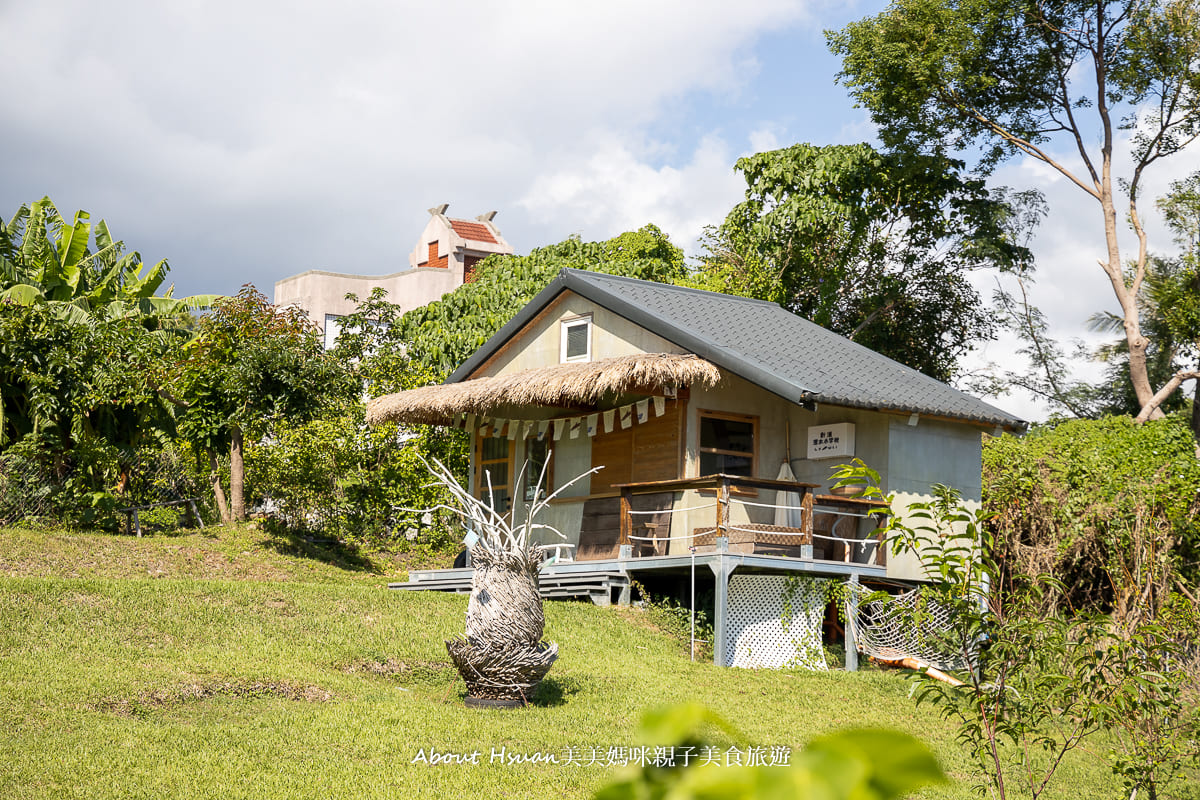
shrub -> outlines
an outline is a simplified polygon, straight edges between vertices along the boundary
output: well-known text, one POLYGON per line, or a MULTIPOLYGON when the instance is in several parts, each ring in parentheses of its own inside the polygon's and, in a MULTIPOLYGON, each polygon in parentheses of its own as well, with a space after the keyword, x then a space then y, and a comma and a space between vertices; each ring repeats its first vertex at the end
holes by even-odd
POLYGON ((1036 575, 1051 575, 1066 587, 1064 594, 1050 598, 1050 602, 1114 613, 1123 620, 1153 616, 1169 596, 1177 577, 1193 584, 1199 575, 1196 564, 1200 541, 1196 526, 1200 502, 1200 467, 1186 417, 1180 414, 1140 425, 1123 416, 1065 422, 1052 427, 1037 428, 1022 439, 1008 435, 987 440, 984 447, 983 492, 985 508, 994 516, 990 523, 1008 580, 1020 581, 1036 575))

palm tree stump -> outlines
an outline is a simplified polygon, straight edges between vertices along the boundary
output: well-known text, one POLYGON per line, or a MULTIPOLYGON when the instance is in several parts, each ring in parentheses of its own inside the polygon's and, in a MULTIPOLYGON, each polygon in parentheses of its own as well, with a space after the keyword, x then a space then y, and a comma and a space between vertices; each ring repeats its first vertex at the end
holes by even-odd
POLYGON ((470 551, 475 569, 466 617, 465 635, 446 641, 447 650, 467 686, 466 705, 477 707, 516 707, 528 704, 539 684, 557 658, 557 644, 540 641, 544 630, 544 618, 538 586, 539 553, 526 548, 516 552, 502 551, 476 546, 470 551))

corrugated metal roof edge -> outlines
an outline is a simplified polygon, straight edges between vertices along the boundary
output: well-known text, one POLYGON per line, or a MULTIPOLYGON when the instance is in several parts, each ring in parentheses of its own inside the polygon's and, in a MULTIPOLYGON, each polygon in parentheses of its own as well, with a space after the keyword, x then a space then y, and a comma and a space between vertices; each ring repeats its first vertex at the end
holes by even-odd
MULTIPOLYGON (((461 381, 503 345, 564 290, 569 290, 659 335, 686 350, 792 403, 801 404, 821 403, 873 410, 923 414, 999 426, 1018 431, 1026 430, 1028 423, 996 408, 997 416, 955 414, 922 406, 903 406, 884 408, 875 404, 856 402, 851 398, 836 398, 807 388, 784 379, 741 354, 715 344, 681 326, 671 323, 590 280, 591 275, 620 282, 645 283, 636 279, 564 267, 538 295, 446 379, 446 384, 461 381)), ((767 306, 789 314, 776 303, 728 295, 719 296, 748 303, 767 306)), ((673 290, 708 295, 718 294, 688 287, 669 285, 673 290)), ((972 401, 991 407, 986 402, 967 395, 972 401)))

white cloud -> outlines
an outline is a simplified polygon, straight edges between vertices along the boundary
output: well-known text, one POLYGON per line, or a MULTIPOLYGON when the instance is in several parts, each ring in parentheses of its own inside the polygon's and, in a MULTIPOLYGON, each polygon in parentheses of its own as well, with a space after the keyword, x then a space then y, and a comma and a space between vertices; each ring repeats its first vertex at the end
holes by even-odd
POLYGON ((151 3, 134 0, 102 4, 76 2, 7 4, 0 8, 0 52, 5 53, 6 79, 0 86, 0 144, 6 181, 0 188, 0 215, 47 192, 66 207, 92 209, 150 257, 172 256, 175 279, 188 291, 230 291, 247 278, 267 288, 275 279, 314 266, 359 270, 395 268, 423 223, 424 208, 447 200, 461 214, 499 209, 499 225, 520 250, 547 243, 603 218, 635 227, 656 218, 689 238, 728 207, 670 195, 671 185, 720 193, 733 164, 715 162, 721 147, 702 142, 715 128, 696 116, 697 99, 735 96, 756 77, 755 43, 763 34, 810 22, 804 0, 673 0, 651 3, 619 0, 601 5, 551 2, 297 2, 286 6, 227 0, 151 3), (591 192, 612 191, 626 206, 622 213, 586 211, 580 198, 559 213, 541 206, 535 222, 517 202, 534 186, 584 174, 591 192), (671 127, 677 116, 687 135, 668 138, 648 130, 671 127), (621 189, 619 175, 643 181, 634 192, 621 189), (622 153, 645 163, 656 177, 621 160, 622 153))
POLYGON ((668 232, 675 243, 692 252, 704 226, 721 221, 730 208, 741 198, 745 182, 731 169, 734 158, 724 142, 714 137, 706 137, 697 146, 688 163, 678 167, 669 166, 653 167, 640 158, 621 142, 614 140, 602 146, 582 165, 537 176, 519 203, 536 220, 553 219, 566 222, 570 230, 590 239, 599 239, 652 222, 668 232))

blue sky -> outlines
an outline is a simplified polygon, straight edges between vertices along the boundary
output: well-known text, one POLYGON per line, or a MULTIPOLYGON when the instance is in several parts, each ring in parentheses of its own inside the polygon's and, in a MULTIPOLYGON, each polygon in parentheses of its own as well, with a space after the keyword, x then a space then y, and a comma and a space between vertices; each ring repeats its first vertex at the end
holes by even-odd
MULTIPOLYGON (((23 203, 49 194, 64 213, 86 208, 150 261, 168 257, 178 294, 231 293, 248 281, 270 294, 275 281, 310 268, 380 274, 404 268, 431 206, 449 202, 451 215, 469 217, 495 209, 497 223, 519 253, 575 234, 600 240, 653 221, 693 253, 703 226, 720 222, 745 188, 732 166, 739 156, 801 141, 823 144, 870 140, 870 120, 833 81, 840 63, 826 48, 822 31, 882 9, 883 3, 805 2, 801 0, 615 0, 599 5, 530 0, 499 2, 383 0, 294 0, 287 15, 254 0, 183 0, 172 2, 63 0, 56 3, 0 3, 0 216, 6 219, 23 203)), ((1059 335, 1082 335, 1087 314, 1113 304, 1096 272, 1091 217, 1061 180, 1038 167, 1014 162, 997 174, 998 182, 1046 189, 1054 214, 1036 241, 1043 273, 1036 290, 1059 335)), ((990 344, 974 361, 1013 364, 1013 342, 990 344)), ((1032 418, 1040 413, 1028 399, 1013 398, 999 403, 1032 418)))

